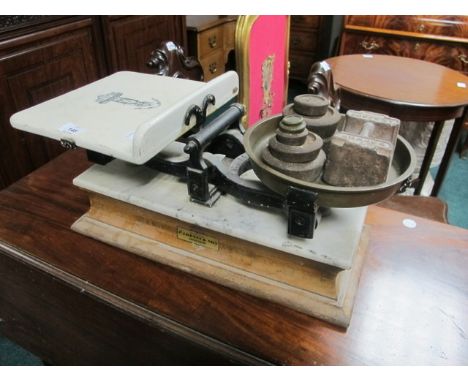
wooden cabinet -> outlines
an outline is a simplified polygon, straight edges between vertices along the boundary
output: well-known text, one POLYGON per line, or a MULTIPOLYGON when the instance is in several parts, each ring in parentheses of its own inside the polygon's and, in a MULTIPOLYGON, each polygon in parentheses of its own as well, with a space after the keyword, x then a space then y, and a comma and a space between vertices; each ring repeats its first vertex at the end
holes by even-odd
POLYGON ((118 70, 147 71, 146 64, 152 50, 159 46, 162 40, 174 40, 183 46, 185 42, 185 19, 180 16, 66 17, 11 16, 0 16, 0 189, 7 186, 53 158, 63 151, 58 142, 14 129, 9 125, 9 118, 14 113, 89 83, 118 70))
POLYGON ((468 75, 468 16, 442 16, 346 16, 345 24, 340 47, 340 54, 370 53, 394 55, 420 59, 443 65, 462 72, 468 75))
POLYGON ((323 21, 323 16, 291 16, 290 35, 290 50, 289 54, 290 68, 289 77, 295 79, 306 81, 311 67, 313 63, 320 59, 319 56, 319 41, 320 31, 323 21))
POLYGON ((84 85, 99 78, 98 64, 94 58, 95 54, 94 36, 91 17, 50 28, 30 35, 26 35, 0 42, 0 108, 0 187, 4 187, 43 164, 63 151, 58 142, 16 130, 9 125, 9 117, 15 112, 26 108, 84 85))
POLYGON ((188 50, 188 55, 197 57, 203 68, 205 81, 208 81, 225 72, 230 59, 233 55, 235 43, 235 30, 237 17, 231 16, 222 17, 220 16, 187 16, 188 50))
POLYGON ((151 69, 146 66, 150 53, 162 43, 160 42, 168 40, 174 41, 184 47, 186 47, 185 18, 181 16, 111 16, 103 18, 103 32, 109 65, 110 72, 128 70, 151 73, 151 69))

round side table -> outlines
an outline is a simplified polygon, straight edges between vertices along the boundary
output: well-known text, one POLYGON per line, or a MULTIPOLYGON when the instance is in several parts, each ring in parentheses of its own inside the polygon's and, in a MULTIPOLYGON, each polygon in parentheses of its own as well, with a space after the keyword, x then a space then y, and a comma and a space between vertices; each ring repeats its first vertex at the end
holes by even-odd
POLYGON ((345 109, 366 110, 382 113, 405 121, 428 122, 435 122, 421 167, 418 184, 415 191, 415 195, 419 195, 425 180, 441 133, 446 120, 456 119, 435 180, 431 195, 437 196, 449 165, 450 159, 460 135, 468 111, 468 77, 456 71, 440 65, 420 60, 403 57, 384 55, 360 54, 334 57, 326 60, 332 69, 335 82, 340 89, 341 104, 345 109))

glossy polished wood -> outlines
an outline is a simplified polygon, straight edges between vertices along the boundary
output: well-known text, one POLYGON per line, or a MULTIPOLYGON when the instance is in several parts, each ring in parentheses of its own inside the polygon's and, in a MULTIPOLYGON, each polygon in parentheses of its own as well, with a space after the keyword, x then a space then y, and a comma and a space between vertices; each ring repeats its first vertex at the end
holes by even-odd
POLYGON ((94 29, 93 19, 89 17, 81 20, 69 19, 60 20, 62 24, 32 33, 1 41, 0 46, 0 189, 14 182, 58 155, 63 150, 57 141, 18 131, 10 126, 9 119, 13 113, 37 104, 98 79, 101 73, 96 57, 95 45, 96 37, 94 29))
POLYGON ((410 58, 384 55, 371 55, 370 59, 363 55, 357 54, 334 57, 326 60, 332 68, 335 82, 342 88, 356 94, 381 100, 395 105, 410 106, 425 108, 456 108, 468 104, 468 77, 456 71, 443 66, 420 60, 410 58), (457 86, 457 83, 466 83, 466 88, 457 86))
POLYGON ((402 195, 395 195, 390 198, 382 202, 378 203, 379 207, 390 209, 436 221, 443 223, 448 223, 447 212, 448 208, 447 203, 436 197, 402 195))
POLYGON ((409 16, 401 15, 353 15, 345 17, 344 28, 340 45, 340 54, 348 54, 367 53, 392 55, 419 59, 439 64, 468 74, 468 16, 426 15, 409 16))
POLYGON ((346 16, 345 23, 347 28, 353 26, 372 29, 375 31, 395 31, 399 33, 414 33, 424 37, 436 37, 459 38, 468 41, 468 28, 467 17, 462 15, 452 15, 450 16, 442 15, 355 15, 346 16))
POLYGON ((437 196, 449 165, 451 157, 461 132, 462 127, 466 119, 466 107, 468 103, 468 77, 454 70, 432 63, 410 58, 385 55, 346 55, 330 58, 325 61, 331 66, 336 84, 340 87, 341 104, 345 109, 368 110, 385 114, 405 121, 436 122, 431 134, 431 138, 424 157, 419 175, 420 180, 414 194, 419 195, 428 172, 443 125, 443 121, 456 118, 431 194, 437 196))
POLYGON ((407 229, 401 222, 407 215, 377 207, 370 207, 366 223, 370 226, 370 243, 351 322, 347 331, 275 304, 264 301, 150 261, 75 233, 68 227, 89 208, 86 194, 72 185, 71 180, 89 165, 82 150, 63 154, 34 173, 0 192, 0 273, 8 282, 0 292, 0 328, 3 333, 51 363, 99 363, 138 363, 133 354, 142 354, 141 363, 240 363, 266 363, 319 365, 416 364, 432 365, 468 364, 468 231, 412 216, 417 228, 407 229), (135 325, 105 312, 105 307, 111 308, 140 323, 135 325), (138 341, 130 341, 129 335, 138 338, 150 337, 138 347, 138 341), (80 319, 68 321, 77 314, 80 319), (70 346, 76 340, 79 347, 70 346))
POLYGON ((151 52, 160 46, 163 41, 173 41, 185 48, 186 44, 185 18, 183 16, 171 15, 160 15, 156 16, 148 15, 141 15, 139 16, 110 16, 102 17, 101 22, 102 24, 109 69, 109 73, 127 70, 147 73, 151 73, 151 69, 145 66, 151 52))
POLYGON ((188 47, 188 56, 194 56, 199 61, 203 68, 204 80, 208 81, 224 73, 229 70, 234 70, 234 40, 237 16, 195 15, 186 16, 188 47))

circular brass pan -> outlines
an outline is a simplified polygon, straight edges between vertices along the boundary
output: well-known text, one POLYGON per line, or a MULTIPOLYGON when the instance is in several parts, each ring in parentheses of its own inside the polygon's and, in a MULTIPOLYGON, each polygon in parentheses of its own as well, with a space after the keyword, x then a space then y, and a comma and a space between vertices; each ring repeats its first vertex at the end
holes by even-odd
POLYGON ((252 163, 252 168, 259 179, 270 189, 285 196, 289 186, 294 186, 311 190, 318 193, 318 205, 324 207, 358 207, 377 203, 388 198, 397 192, 404 181, 413 173, 416 163, 416 157, 413 149, 405 139, 399 135, 394 155, 388 181, 380 185, 365 187, 338 187, 325 184, 321 181, 311 182, 303 181, 283 174, 269 166, 262 159, 261 154, 270 139, 274 134, 283 115, 276 115, 260 121, 249 129, 244 136, 244 145, 252 163))

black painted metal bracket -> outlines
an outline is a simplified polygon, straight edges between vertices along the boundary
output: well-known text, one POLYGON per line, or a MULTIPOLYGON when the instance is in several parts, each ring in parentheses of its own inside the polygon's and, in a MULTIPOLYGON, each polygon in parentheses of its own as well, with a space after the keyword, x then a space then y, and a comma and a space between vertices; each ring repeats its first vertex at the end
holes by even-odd
MULTIPOLYGON (((211 166, 203 158, 203 153, 205 149, 211 142, 236 121, 240 119, 244 112, 243 106, 238 104, 233 104, 223 113, 206 126, 202 126, 198 132, 188 137, 184 150, 189 156, 189 162, 187 168, 187 180, 188 190, 191 200, 205 204, 211 205, 219 198, 220 193, 213 184, 213 172, 211 166)), ((206 109, 208 103, 215 101, 207 95, 202 106, 206 109)))
POLYGON ((203 125, 206 121, 207 117, 207 110, 210 104, 215 106, 216 101, 215 96, 209 93, 204 99, 202 103, 202 107, 195 105, 191 105, 187 111, 184 118, 184 122, 187 127, 194 115, 196 120, 194 127, 192 128, 192 132, 198 132, 203 125))
POLYGON ((316 202, 318 194, 309 190, 297 188, 292 186, 289 186, 285 202, 288 218, 288 234, 304 238, 313 238, 314 231, 317 226, 317 212, 318 208, 316 202))
MULTIPOLYGON (((156 170, 182 178, 186 180, 188 192, 192 201, 209 206, 213 205, 223 192, 229 194, 252 206, 259 208, 273 208, 286 214, 288 219, 288 234, 303 238, 312 238, 320 215, 316 206, 317 194, 311 191, 294 187, 290 187, 286 196, 281 195, 265 187, 262 183, 242 178, 241 175, 252 169, 250 160, 243 148, 242 137, 227 131, 230 127, 239 127, 240 120, 244 113, 244 107, 239 104, 232 104, 229 108, 205 126, 203 109, 197 106, 192 106, 185 115, 189 122, 193 114, 198 118, 198 131, 192 134, 185 139, 184 151, 189 155, 185 161, 172 162, 157 155, 144 165, 156 170), (225 159, 215 155, 204 155, 205 151, 212 154, 221 153, 225 154, 225 159)), ((114 158, 88 150, 88 160, 104 165, 114 158)), ((207 97, 202 108, 206 110, 205 106, 211 100, 207 97)))

